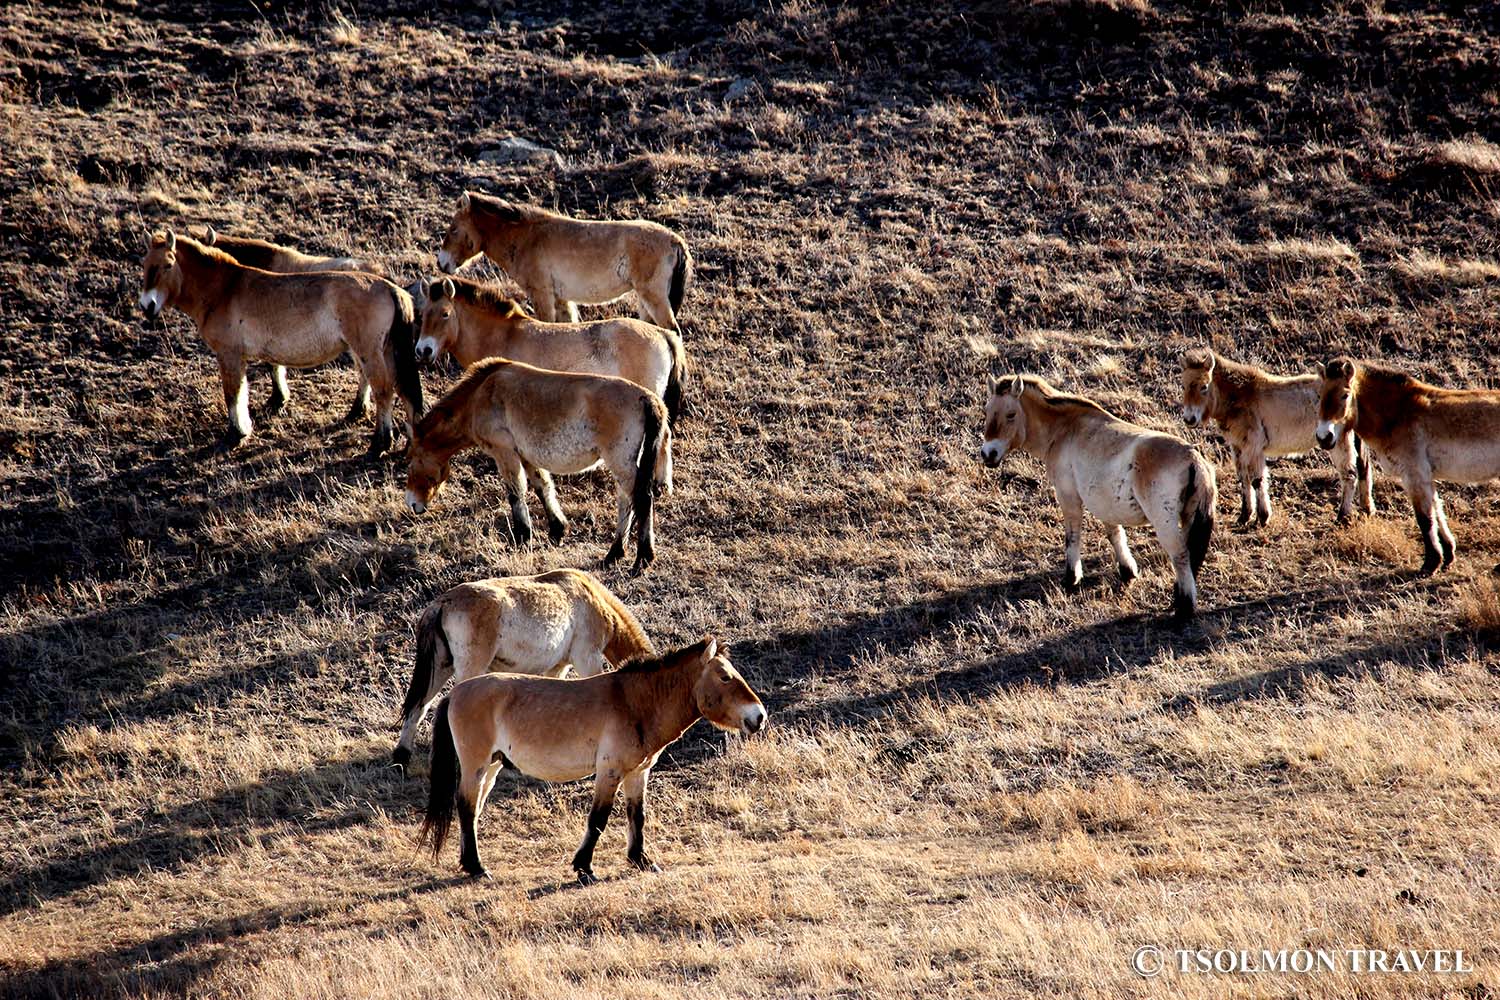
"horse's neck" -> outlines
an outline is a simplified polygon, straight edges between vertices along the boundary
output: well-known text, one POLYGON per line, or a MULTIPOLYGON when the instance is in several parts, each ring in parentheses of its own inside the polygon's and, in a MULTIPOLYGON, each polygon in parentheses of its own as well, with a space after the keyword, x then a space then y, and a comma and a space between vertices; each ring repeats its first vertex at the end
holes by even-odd
POLYGON ((507 356, 514 332, 514 320, 500 317, 499 313, 474 303, 467 303, 461 309, 461 333, 465 342, 479 349, 472 352, 476 357, 507 356))
POLYGON ((1023 406, 1026 410, 1026 436, 1019 444, 1020 449, 1038 458, 1045 459, 1052 450, 1060 435, 1067 431, 1063 424, 1067 418, 1056 413, 1040 398, 1028 402, 1023 394, 1023 406))
POLYGON ((485 244, 485 253, 508 271, 514 263, 518 245, 524 231, 523 225, 513 224, 495 224, 486 235, 485 244))
POLYGON ((695 664, 685 665, 637 675, 623 674, 633 688, 631 702, 648 720, 653 744, 649 750, 654 753, 677 739, 701 717, 694 694, 695 664))
POLYGON ((210 309, 220 301, 223 288, 229 277, 229 264, 180 245, 177 260, 183 279, 174 305, 201 325, 210 309))

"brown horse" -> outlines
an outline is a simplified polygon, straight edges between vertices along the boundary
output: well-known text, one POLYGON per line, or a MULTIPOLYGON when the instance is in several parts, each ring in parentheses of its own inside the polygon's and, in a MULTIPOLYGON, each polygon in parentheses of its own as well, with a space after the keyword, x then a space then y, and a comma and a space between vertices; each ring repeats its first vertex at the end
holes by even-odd
POLYGON ((763 729, 767 716, 761 701, 710 638, 655 659, 632 661, 617 671, 582 680, 564 680, 489 673, 463 682, 440 704, 435 715, 429 798, 419 840, 431 842, 434 860, 440 856, 457 807, 462 837, 460 865, 472 877, 486 876, 477 841, 477 822, 501 768, 507 765, 541 781, 560 782, 595 776, 594 798, 584 837, 571 862, 581 884, 597 882, 591 866, 595 845, 608 820, 617 790, 623 786, 629 823, 627 861, 639 870, 658 870, 644 853, 644 801, 649 774, 662 751, 702 718, 720 729, 750 735, 763 729))
POLYGON ((479 193, 463 192, 437 258, 443 273, 452 274, 482 252, 523 287, 540 319, 552 322, 560 313, 576 323, 579 317, 575 303, 606 303, 633 290, 637 293, 640 317, 668 329, 679 330, 677 319, 691 268, 691 257, 684 240, 663 226, 646 220, 602 221, 576 219, 537 207, 519 205, 479 193))
POLYGON ((545 369, 619 376, 660 394, 674 423, 681 408, 684 355, 682 339, 676 332, 640 320, 620 318, 584 323, 545 323, 528 316, 518 303, 489 286, 459 278, 445 278, 427 283, 416 350, 419 361, 432 362, 446 352, 465 367, 487 357, 503 357, 545 369))
POLYGON ((1217 492, 1213 466, 1184 440, 1123 421, 1090 399, 1060 393, 1040 377, 1019 375, 992 384, 986 410, 981 455, 986 465, 997 468, 1012 449, 1029 453, 1043 462, 1063 513, 1065 528, 1065 585, 1075 588, 1081 581, 1080 539, 1085 509, 1109 526, 1109 536, 1124 582, 1138 577, 1138 567, 1128 547, 1124 526, 1150 523, 1177 572, 1172 615, 1180 622, 1195 613, 1197 602, 1196 574, 1205 560, 1213 527, 1217 492))
MULTIPOLYGON (((1212 419, 1218 423, 1234 453, 1241 491, 1240 525, 1248 524, 1253 512, 1261 526, 1272 518, 1266 458, 1294 456, 1311 451, 1316 445, 1319 375, 1278 376, 1251 365, 1238 363, 1205 348, 1189 351, 1182 357, 1182 419, 1189 428, 1212 419)), ((1352 432, 1339 437, 1331 457, 1343 485, 1338 518, 1347 522, 1354 514, 1356 494, 1360 494, 1365 513, 1374 512, 1370 461, 1352 432)))
POLYGON ((657 492, 672 490, 671 437, 665 403, 649 390, 617 377, 551 371, 493 357, 470 367, 464 376, 417 425, 411 451, 405 498, 415 514, 424 512, 447 477, 452 456, 469 447, 482 447, 495 461, 509 493, 512 536, 525 545, 533 531, 526 503, 528 476, 537 479, 553 542, 561 541, 568 524, 558 505, 550 473, 575 474, 603 464, 615 479, 617 494, 617 535, 603 562, 606 567, 622 557, 633 517, 637 526, 637 556, 633 572, 641 572, 654 560, 653 499, 657 492))
MULTIPOLYGON (((421 386, 413 350, 415 323, 412 301, 405 291, 374 275, 350 272, 273 273, 241 265, 225 252, 168 231, 151 238, 145 258, 140 306, 153 319, 170 305, 189 315, 217 359, 230 422, 224 445, 230 448, 251 433, 245 374, 246 362, 261 361, 277 366, 312 367, 332 360, 348 348, 374 391, 378 422, 369 452, 381 454, 391 445, 393 396, 399 390, 414 420, 424 412, 421 386)), ((285 385, 280 385, 271 412, 285 403, 285 385)))
POLYGON ((538 575, 480 580, 459 585, 434 600, 423 613, 417 629, 417 651, 412 677, 401 711, 403 725, 392 762, 403 768, 409 761, 416 728, 451 676, 460 682, 491 670, 562 677, 571 668, 579 677, 590 677, 630 659, 654 656, 656 651, 627 607, 591 574, 571 568, 538 575))
MULTIPOLYGON (((384 269, 369 261, 352 257, 326 257, 305 254, 293 248, 255 238, 230 236, 217 233, 213 226, 205 226, 201 243, 223 251, 245 266, 280 273, 302 273, 318 271, 359 271, 386 277, 384 269)), ((285 365, 272 365, 273 393, 266 410, 267 415, 273 415, 283 409, 290 396, 285 365)), ((361 369, 360 381, 353 404, 345 420, 350 423, 364 418, 370 407, 370 387, 361 369)))
POLYGON ((1500 391, 1485 389, 1453 390, 1429 385, 1395 369, 1341 356, 1328 362, 1323 369, 1316 435, 1320 446, 1331 449, 1340 435, 1351 431, 1360 437, 1384 467, 1402 482, 1412 503, 1424 548, 1424 560, 1420 570, 1424 576, 1452 563, 1457 548, 1434 482, 1481 483, 1500 477, 1500 391))

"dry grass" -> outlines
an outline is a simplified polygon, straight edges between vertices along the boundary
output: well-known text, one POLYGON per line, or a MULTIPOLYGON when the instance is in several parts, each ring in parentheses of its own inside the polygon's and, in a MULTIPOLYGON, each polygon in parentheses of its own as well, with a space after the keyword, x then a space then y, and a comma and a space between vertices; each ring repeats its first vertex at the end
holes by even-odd
POLYGON ((21 997, 1135 997, 1487 997, 1500 977, 1500 673, 1496 669, 1500 496, 1491 486, 1443 489, 1460 561, 1436 579, 1414 577, 1421 550, 1399 485, 1378 479, 1379 515, 1335 526, 1336 481, 1321 453, 1272 466, 1277 519, 1264 531, 1230 531, 1236 501, 1227 450, 1198 434, 1221 470, 1221 511, 1198 621, 1179 633, 1160 625, 1171 577, 1149 534, 1131 533, 1144 577, 1121 589, 1102 532, 1086 533, 1082 592, 1060 588, 1061 523, 1037 463, 1018 459, 997 476, 974 461, 985 377, 1024 366, 1151 426, 1174 429, 1179 353, 1198 342, 1288 372, 1341 352, 1391 359, 1446 385, 1492 380, 1500 342, 1493 146, 1472 136, 1499 134, 1497 5, 1323 5, 1311 10, 1117 0, 952 5, 538 4, 439 12, 406 0, 235 20, 172 0, 161 5, 9 4, 0 14, 0 281, 0 667, 8 696, 0 717, 0 993, 21 997), (612 520, 604 481, 585 475, 560 485, 575 532, 561 547, 511 548, 490 463, 466 458, 434 511, 411 519, 400 501, 401 465, 361 459, 367 428, 336 425, 356 381, 347 361, 293 376, 293 407, 231 456, 213 454, 223 412, 211 359, 183 317, 148 326, 134 310, 143 233, 162 224, 291 237, 311 251, 369 254, 407 281, 429 268, 455 192, 467 185, 595 216, 650 216, 685 233, 699 264, 683 315, 697 415, 676 436, 677 494, 661 505, 660 560, 648 577, 606 576, 661 645, 717 632, 768 704, 774 727, 751 741, 692 730, 654 776, 647 833, 663 874, 629 874, 618 819, 604 835, 591 890, 567 882, 590 790, 503 777, 480 830, 494 882, 469 886, 413 844, 426 781, 386 770, 417 612, 436 592, 473 577, 594 563, 612 520), (1141 943, 1197 948, 1464 947, 1477 970, 1462 976, 1167 976, 1146 985, 1128 967, 1141 943), (492 165, 477 156, 502 134, 557 148, 567 167, 492 165))

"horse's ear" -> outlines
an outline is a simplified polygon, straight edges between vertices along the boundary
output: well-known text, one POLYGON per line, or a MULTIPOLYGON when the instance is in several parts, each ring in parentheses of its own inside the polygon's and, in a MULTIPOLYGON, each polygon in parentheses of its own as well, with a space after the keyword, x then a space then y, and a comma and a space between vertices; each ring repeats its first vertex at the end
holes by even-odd
POLYGON ((1018 397, 1022 395, 1025 389, 1025 383, 1023 377, 1019 374, 1015 374, 1009 388, 1009 393, 1018 397))
POLYGON ((469 211, 471 204, 471 197, 468 191, 462 192, 458 201, 458 207, 460 211, 469 211))
POLYGON ((204 241, 205 245, 213 246, 216 242, 217 234, 214 228, 210 225, 206 225, 205 229, 206 229, 204 241))
POLYGON ((456 288, 454 283, 451 278, 444 278, 442 282, 441 290, 444 297, 451 299, 456 299, 456 288))
POLYGON ((706 663, 713 660, 718 655, 718 647, 717 640, 711 636, 702 641, 704 644, 704 650, 700 661, 706 663))
POLYGON ((1329 379, 1344 379, 1352 377, 1354 370, 1353 364, 1349 359, 1341 357, 1328 362, 1325 368, 1325 377, 1329 379))
POLYGON ((175 232, 169 228, 166 232, 166 248, 169 252, 175 250, 176 246, 176 239, 175 232))
POLYGON ((1005 384, 1000 379, 991 379, 990 384, 990 390, 992 395, 1004 395, 1006 388, 1005 384))

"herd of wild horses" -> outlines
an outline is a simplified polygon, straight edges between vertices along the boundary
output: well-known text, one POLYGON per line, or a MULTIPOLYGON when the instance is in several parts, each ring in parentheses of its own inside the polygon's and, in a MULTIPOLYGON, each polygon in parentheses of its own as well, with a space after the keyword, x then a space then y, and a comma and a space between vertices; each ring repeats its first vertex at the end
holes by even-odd
MULTIPOLYGON (((508 492, 511 536, 523 545, 533 536, 526 491, 535 483, 554 543, 568 528, 550 477, 606 467, 616 486, 617 528, 603 564, 619 561, 635 526, 636 573, 654 561, 653 502, 672 489, 672 432, 684 413, 685 348, 677 320, 692 266, 682 237, 648 221, 588 221, 467 191, 462 195, 437 257, 444 275, 403 288, 358 259, 313 257, 264 241, 202 232, 198 238, 159 232, 147 245, 140 304, 150 318, 173 306, 190 317, 218 360, 229 421, 226 448, 252 433, 245 376, 247 362, 270 363, 274 374, 268 417, 290 398, 285 369, 320 365, 349 350, 361 376, 349 421, 376 410, 372 455, 393 445, 395 396, 408 410, 406 502, 419 515, 433 502, 458 451, 479 447, 494 459, 508 492), (520 284, 536 315, 493 288, 454 275, 482 253, 520 284), (426 411, 418 367, 446 355, 465 366, 464 376, 426 411), (580 322, 575 304, 611 302, 634 290, 642 317, 580 322)), ((760 701, 711 637, 660 656, 628 609, 593 574, 562 568, 542 575, 471 581, 436 598, 422 614, 394 763, 407 766, 416 729, 451 677, 457 682, 435 711, 429 798, 422 834, 439 853, 458 811, 463 870, 483 876, 475 826, 498 773, 506 765, 546 782, 595 777, 595 798, 573 867, 584 884, 594 881, 591 855, 622 786, 629 822, 627 859, 639 869, 655 868, 643 850, 644 797, 650 772, 662 751, 701 718, 726 731, 755 734, 768 718, 760 701)), ((1233 448, 1241 492, 1240 522, 1266 524, 1271 514, 1266 458, 1327 448, 1342 481, 1340 520, 1372 510, 1374 459, 1405 484, 1425 547, 1424 574, 1451 563, 1455 546, 1434 481, 1481 482, 1500 476, 1500 391, 1441 389, 1384 366, 1337 357, 1315 374, 1281 377, 1201 348, 1182 357, 1182 420, 1190 427, 1215 420, 1233 448)), ((1015 449, 1044 463, 1065 524, 1065 583, 1081 582, 1080 537, 1085 509, 1106 525, 1124 581, 1139 574, 1123 527, 1150 524, 1175 569, 1172 619, 1179 623, 1197 610, 1197 574, 1210 548, 1217 494, 1215 467, 1183 439, 1123 421, 1092 400, 1058 391, 1041 377, 1016 373, 989 386, 980 457, 995 468, 1015 449)))

